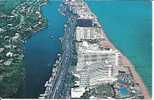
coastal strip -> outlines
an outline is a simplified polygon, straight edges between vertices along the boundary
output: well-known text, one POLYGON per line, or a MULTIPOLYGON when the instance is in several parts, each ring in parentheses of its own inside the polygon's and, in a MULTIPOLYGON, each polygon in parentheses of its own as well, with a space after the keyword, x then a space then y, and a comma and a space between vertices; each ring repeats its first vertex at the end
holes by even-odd
POLYGON ((47 81, 46 89, 45 93, 40 95, 40 98, 81 98, 85 99, 90 98, 103 98, 107 99, 111 98, 120 99, 149 99, 151 98, 145 86, 143 81, 139 75, 136 71, 134 65, 129 61, 127 57, 120 52, 111 42, 107 37, 105 32, 96 15, 92 13, 90 9, 84 0, 64 0, 60 10, 61 14, 68 17, 68 21, 65 27, 65 32, 64 37, 62 42, 63 46, 63 52, 61 58, 58 63, 63 62, 55 68, 60 70, 50 77, 54 80, 52 81, 47 81), (68 74, 70 67, 72 67, 71 73, 73 77, 72 82, 65 84, 65 80, 67 80, 66 76, 70 75, 68 74), (75 62, 72 66, 70 64, 72 57, 76 58, 75 62), (61 91, 67 89, 67 95, 61 91), (73 48, 75 53, 76 54, 72 54, 72 50, 73 48), (75 44, 75 50, 73 47, 75 44), (69 84, 73 83, 73 85, 69 84), (64 88, 66 84, 66 88, 64 88))
POLYGON ((142 79, 138 73, 135 69, 135 67, 127 57, 120 51, 115 47, 107 37, 106 33, 104 32, 102 32, 102 33, 104 37, 107 41, 106 45, 110 48, 114 50, 118 50, 119 54, 120 54, 119 57, 119 62, 120 62, 126 67, 127 67, 131 74, 134 81, 134 83, 139 84, 140 87, 143 94, 146 100, 147 99, 151 99, 150 95, 149 94, 148 90, 144 83, 142 79))
MULTIPOLYGON (((141 91, 142 91, 145 98, 146 99, 151 99, 150 95, 149 94, 148 90, 144 83, 142 79, 138 73, 135 69, 135 67, 123 53, 118 50, 120 53, 119 57, 120 55, 119 59, 122 64, 126 67, 128 67, 129 70, 132 75, 134 82, 134 83, 138 83, 140 85, 141 89, 141 91)), ((108 42, 108 44, 107 42, 108 46, 111 46, 109 47, 115 50, 117 50, 115 46, 111 43, 109 39, 107 38, 106 33, 103 33, 108 42)))
MULTIPOLYGON (((136 71, 134 65, 129 61, 127 57, 122 54, 122 52, 121 52, 115 48, 115 46, 111 43, 109 39, 107 38, 106 33, 103 32, 105 31, 100 31, 104 38, 103 37, 102 47, 108 48, 113 50, 114 51, 120 52, 119 53, 119 61, 123 66, 123 68, 124 66, 126 70, 127 68, 129 72, 133 79, 133 81, 135 85, 139 85, 140 89, 140 93, 141 91, 142 93, 143 94, 145 99, 149 99, 152 97, 150 97, 147 89, 146 86, 145 86, 143 81, 139 75, 136 71), (105 42, 104 44, 104 39, 105 41, 105 42)), ((77 14, 80 20, 81 18, 83 22, 85 18, 86 21, 86 19, 88 20, 93 19, 93 20, 98 27, 103 29, 98 21, 98 19, 95 14, 90 11, 90 9, 86 3, 82 0, 76 0, 78 1, 70 0, 66 0, 66 2, 64 3, 68 4, 69 7, 70 5, 70 11, 73 13, 77 14)), ((83 26, 81 24, 80 28, 81 26, 83 27, 87 26, 86 27, 89 25, 85 26, 87 25, 83 26)), ((83 39, 85 38, 80 38, 83 36, 79 36, 79 38, 83 39)))

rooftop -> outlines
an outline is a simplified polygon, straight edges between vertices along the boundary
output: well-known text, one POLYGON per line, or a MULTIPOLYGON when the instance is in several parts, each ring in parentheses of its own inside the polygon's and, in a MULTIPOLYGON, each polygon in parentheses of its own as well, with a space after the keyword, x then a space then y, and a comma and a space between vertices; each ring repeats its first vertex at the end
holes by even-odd
POLYGON ((71 97, 74 98, 80 98, 83 94, 85 92, 85 88, 81 87, 76 87, 78 88, 72 88, 71 91, 71 97))

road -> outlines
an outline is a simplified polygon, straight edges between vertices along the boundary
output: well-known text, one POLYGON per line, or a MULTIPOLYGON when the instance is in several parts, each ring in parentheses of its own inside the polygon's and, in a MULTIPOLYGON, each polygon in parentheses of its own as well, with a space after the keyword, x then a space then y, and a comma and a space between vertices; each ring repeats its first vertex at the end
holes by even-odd
POLYGON ((71 56, 72 50, 71 50, 73 45, 72 45, 74 33, 74 30, 73 29, 75 26, 74 27, 72 23, 74 22, 70 22, 66 25, 68 26, 65 28, 65 34, 63 42, 63 47, 64 51, 62 55, 62 59, 59 73, 57 73, 57 78, 55 80, 55 84, 54 82, 53 88, 50 94, 49 98, 58 98, 57 95, 57 94, 61 94, 59 92, 62 88, 64 82, 62 81, 64 81, 66 76, 68 72, 68 70, 71 60, 71 56))

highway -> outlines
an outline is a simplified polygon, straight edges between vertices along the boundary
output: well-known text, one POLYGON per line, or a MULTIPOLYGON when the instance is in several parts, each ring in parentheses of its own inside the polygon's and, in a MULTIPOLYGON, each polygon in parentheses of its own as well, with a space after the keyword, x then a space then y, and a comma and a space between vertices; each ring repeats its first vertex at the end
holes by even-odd
POLYGON ((55 79, 55 83, 53 84, 53 88, 51 92, 50 90, 50 94, 49 98, 58 98, 58 94, 61 94, 59 93, 62 88, 62 87, 64 83, 63 81, 64 81, 66 76, 68 72, 68 70, 71 60, 71 50, 73 45, 72 45, 74 34, 74 30, 73 30, 75 27, 76 26, 72 24, 75 23, 71 21, 73 20, 69 20, 69 21, 66 28, 65 29, 65 33, 63 43, 63 47, 64 51, 63 51, 61 64, 59 73, 57 73, 57 78, 55 79))

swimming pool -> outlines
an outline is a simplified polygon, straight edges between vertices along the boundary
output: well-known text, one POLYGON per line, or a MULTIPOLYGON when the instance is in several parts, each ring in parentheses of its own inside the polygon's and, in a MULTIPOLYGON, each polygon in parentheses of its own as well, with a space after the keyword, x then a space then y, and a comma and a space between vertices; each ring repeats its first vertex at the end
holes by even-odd
POLYGON ((121 97, 122 96, 126 96, 128 93, 128 89, 125 87, 120 87, 119 89, 121 97))

